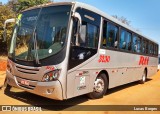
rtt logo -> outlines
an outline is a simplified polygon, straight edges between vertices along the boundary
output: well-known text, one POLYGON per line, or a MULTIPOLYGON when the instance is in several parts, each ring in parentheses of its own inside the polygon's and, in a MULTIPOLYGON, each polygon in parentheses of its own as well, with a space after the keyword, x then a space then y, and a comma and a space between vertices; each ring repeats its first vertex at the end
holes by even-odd
POLYGON ((106 63, 110 62, 110 56, 100 55, 100 57, 98 61, 100 63, 106 63))
POLYGON ((147 57, 141 56, 140 58, 139 65, 148 65, 149 61, 149 57, 147 57))

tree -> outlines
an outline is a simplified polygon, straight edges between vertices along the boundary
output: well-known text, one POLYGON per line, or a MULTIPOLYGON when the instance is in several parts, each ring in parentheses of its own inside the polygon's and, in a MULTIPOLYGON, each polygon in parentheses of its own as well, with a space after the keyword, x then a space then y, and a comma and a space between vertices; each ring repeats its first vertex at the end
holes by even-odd
POLYGON ((13 25, 14 24, 9 23, 8 25, 7 23, 7 42, 3 42, 3 37, 2 39, 3 34, 3 30, 4 32, 3 28, 5 20, 12 18, 16 17, 15 16, 15 13, 6 5, 1 5, 0 8, 0 51, 1 53, 6 52, 7 54, 7 48, 6 47, 8 43, 9 45, 9 40, 8 39, 10 39, 12 31, 13 25))
POLYGON ((117 15, 113 15, 113 17, 117 19, 123 23, 129 26, 132 26, 130 25, 131 21, 128 21, 127 18, 123 17, 124 16, 118 17, 117 15))
POLYGON ((46 3, 48 3, 52 1, 50 0, 17 0, 17 3, 15 5, 17 6, 15 8, 17 9, 15 9, 17 13, 18 13, 23 10, 27 9, 27 8, 39 5, 46 3))
MULTIPOLYGON (((131 27, 131 23, 130 25, 131 21, 127 20, 128 19, 122 16, 120 17, 116 16, 118 15, 113 15, 113 17, 117 19, 123 23, 131 27)), ((140 30, 135 28, 135 31, 140 32, 140 30)))

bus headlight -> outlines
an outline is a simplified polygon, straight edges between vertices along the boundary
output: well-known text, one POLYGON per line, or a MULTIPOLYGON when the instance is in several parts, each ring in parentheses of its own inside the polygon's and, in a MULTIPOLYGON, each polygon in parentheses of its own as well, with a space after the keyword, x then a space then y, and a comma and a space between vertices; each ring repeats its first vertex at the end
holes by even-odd
POLYGON ((44 75, 42 79, 42 83, 43 82, 56 81, 59 77, 60 73, 60 70, 55 70, 50 72, 49 72, 44 75))

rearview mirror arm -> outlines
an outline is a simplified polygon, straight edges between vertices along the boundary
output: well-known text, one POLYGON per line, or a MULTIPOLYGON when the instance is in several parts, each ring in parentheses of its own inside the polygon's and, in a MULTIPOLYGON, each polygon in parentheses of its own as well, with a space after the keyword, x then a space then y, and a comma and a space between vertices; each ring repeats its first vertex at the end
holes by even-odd
POLYGON ((6 40, 6 34, 7 30, 6 27, 7 23, 11 23, 16 21, 15 20, 14 18, 10 19, 7 19, 4 23, 4 25, 3 30, 4 28, 3 37, 3 42, 7 41, 6 40))
POLYGON ((76 46, 80 45, 79 44, 79 40, 78 40, 80 32, 81 34, 81 30, 82 20, 80 14, 78 12, 74 12, 72 16, 73 16, 73 17, 78 19, 78 23, 76 37, 76 46))

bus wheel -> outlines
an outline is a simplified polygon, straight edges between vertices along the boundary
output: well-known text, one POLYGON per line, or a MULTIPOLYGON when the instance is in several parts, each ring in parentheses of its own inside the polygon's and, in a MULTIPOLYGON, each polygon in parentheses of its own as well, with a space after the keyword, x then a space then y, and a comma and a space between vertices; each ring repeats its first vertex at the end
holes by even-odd
POLYGON ((145 69, 142 76, 142 78, 139 82, 142 84, 144 84, 145 83, 147 78, 147 73, 145 69))
POLYGON ((94 85, 93 92, 89 93, 88 95, 91 99, 95 99, 102 98, 105 94, 108 88, 108 81, 106 75, 102 73, 103 74, 99 74, 94 83, 94 85))

